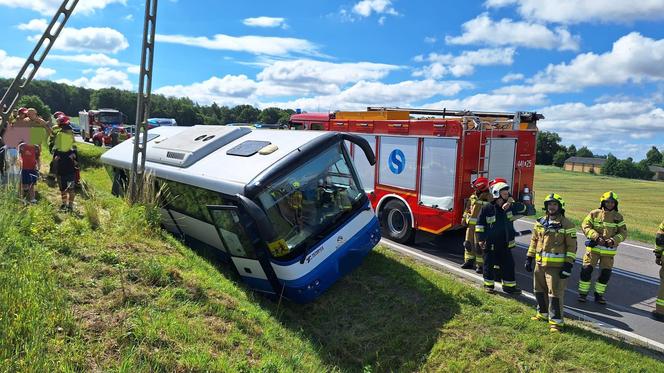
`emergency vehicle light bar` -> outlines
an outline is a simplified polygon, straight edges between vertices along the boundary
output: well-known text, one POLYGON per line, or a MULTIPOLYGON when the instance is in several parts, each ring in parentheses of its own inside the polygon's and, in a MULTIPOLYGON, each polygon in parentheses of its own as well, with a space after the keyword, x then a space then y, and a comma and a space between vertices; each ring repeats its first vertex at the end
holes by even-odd
POLYGON ((544 116, 535 112, 518 112, 514 113, 502 112, 489 112, 477 111, 451 110, 444 108, 442 110, 438 109, 424 109, 410 108, 388 107, 367 107, 367 111, 405 111, 411 114, 426 115, 438 115, 443 117, 448 116, 454 117, 473 116, 480 117, 501 118, 514 119, 518 114, 522 122, 531 123, 544 118, 544 116))

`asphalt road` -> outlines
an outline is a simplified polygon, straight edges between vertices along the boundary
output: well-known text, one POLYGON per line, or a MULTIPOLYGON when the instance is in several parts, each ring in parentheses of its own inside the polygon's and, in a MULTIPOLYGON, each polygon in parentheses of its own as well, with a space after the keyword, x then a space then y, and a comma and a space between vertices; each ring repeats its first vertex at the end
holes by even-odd
MULTIPOLYGON (((578 303, 577 298, 577 290, 582 257, 585 251, 583 234, 579 233, 577 238, 578 244, 577 257, 572 276, 569 280, 565 301, 566 311, 575 316, 593 320, 601 327, 614 331, 629 339, 636 339, 664 353, 664 323, 653 320, 650 313, 654 309, 659 283, 659 267, 655 264, 652 246, 630 241, 621 244, 615 260, 615 267, 605 296, 608 302, 605 306, 594 303, 590 294, 586 303, 578 303)), ((415 244, 406 247, 383 240, 392 248, 403 253, 459 273, 480 283, 481 277, 470 270, 460 270, 459 266, 463 262, 462 235, 454 232, 438 237, 419 235, 415 244)), ((530 235, 517 238, 517 247, 513 251, 517 271, 516 279, 519 286, 528 294, 532 294, 532 275, 523 268, 530 239, 530 235)), ((515 229, 519 230, 532 229, 533 223, 521 220, 516 223, 515 229)), ((593 273, 593 280, 600 274, 596 269, 593 273)))

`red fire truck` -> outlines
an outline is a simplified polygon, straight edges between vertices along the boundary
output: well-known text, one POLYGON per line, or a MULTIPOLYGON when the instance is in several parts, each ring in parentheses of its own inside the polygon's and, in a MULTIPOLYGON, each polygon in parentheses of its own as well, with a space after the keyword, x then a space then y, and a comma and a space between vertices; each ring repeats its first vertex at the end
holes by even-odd
POLYGON ((290 124, 292 129, 320 130, 352 132, 367 139, 377 156, 376 166, 372 166, 363 158, 360 150, 348 144, 362 183, 380 220, 384 236, 398 242, 407 243, 413 240, 415 231, 419 230, 439 235, 446 231, 462 227, 463 210, 467 199, 472 194, 471 181, 480 176, 505 178, 512 187, 513 197, 529 205, 532 214, 532 190, 535 168, 537 121, 544 116, 533 112, 505 113, 371 107, 363 112, 301 113, 291 115, 290 124))

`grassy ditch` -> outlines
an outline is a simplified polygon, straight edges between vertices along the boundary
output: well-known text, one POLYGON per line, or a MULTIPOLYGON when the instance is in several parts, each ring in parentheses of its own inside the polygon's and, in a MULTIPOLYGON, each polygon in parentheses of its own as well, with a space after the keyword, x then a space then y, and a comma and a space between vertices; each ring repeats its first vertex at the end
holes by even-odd
MULTIPOLYGON (((564 334, 551 335, 544 324, 530 321, 533 310, 518 301, 484 293, 477 287, 383 248, 376 249, 358 270, 344 278, 316 302, 305 306, 284 302, 279 306, 246 289, 226 265, 205 258, 159 229, 152 206, 131 206, 109 195, 110 184, 102 168, 87 168, 82 175, 89 187, 74 215, 56 211, 58 192, 41 184, 41 201, 37 206, 23 207, 6 191, 0 199, 0 371, 77 371, 162 372, 209 371, 233 372, 438 371, 657 371, 662 369, 662 362, 629 346, 589 332, 580 323, 572 322, 564 334)), ((81 152, 95 151, 81 144, 81 152)))

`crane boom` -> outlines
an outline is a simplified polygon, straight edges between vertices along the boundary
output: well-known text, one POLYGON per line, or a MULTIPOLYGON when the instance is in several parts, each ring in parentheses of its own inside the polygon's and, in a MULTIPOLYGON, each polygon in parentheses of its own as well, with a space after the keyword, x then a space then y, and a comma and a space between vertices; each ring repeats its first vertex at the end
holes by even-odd
POLYGON ((137 100, 136 123, 136 130, 134 138, 134 145, 129 185, 129 198, 132 203, 136 202, 142 190, 144 180, 143 176, 145 165, 147 141, 147 119, 149 118, 154 52, 154 45, 156 22, 158 0, 146 0, 142 50, 137 100))
POLYGON ((0 101, 0 133, 2 133, 7 124, 9 115, 20 98, 26 86, 31 82, 65 25, 80 0, 64 0, 28 58, 7 90, 0 101))

